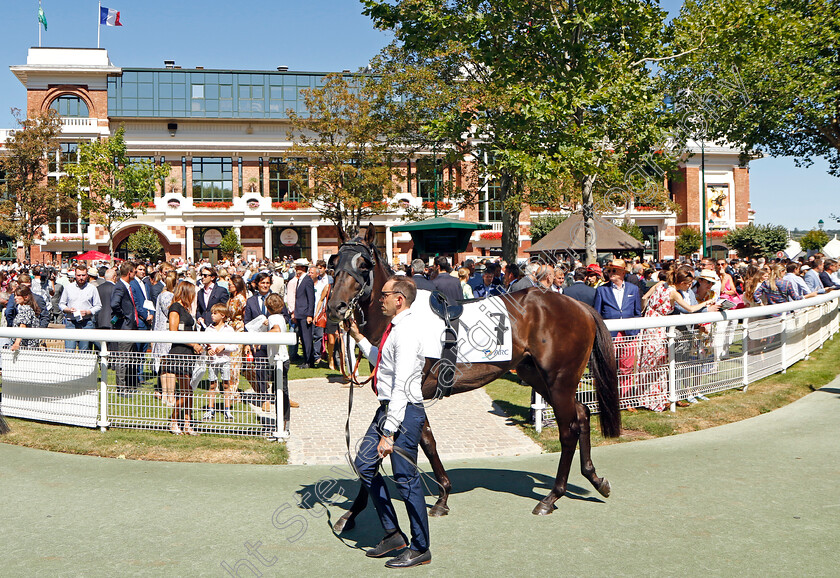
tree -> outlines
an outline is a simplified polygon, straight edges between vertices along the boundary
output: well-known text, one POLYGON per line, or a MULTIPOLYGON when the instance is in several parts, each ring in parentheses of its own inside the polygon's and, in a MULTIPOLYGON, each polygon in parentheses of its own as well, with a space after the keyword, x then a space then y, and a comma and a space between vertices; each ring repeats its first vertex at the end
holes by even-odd
POLYGON ((157 234, 152 228, 144 226, 128 237, 127 242, 127 249, 136 257, 153 263, 159 260, 163 252, 163 247, 157 234))
POLYGON ((0 201, 0 231, 23 242, 25 257, 29 261, 31 254, 31 246, 41 235, 44 227, 55 223, 57 216, 63 211, 75 208, 75 203, 59 191, 54 181, 47 180, 48 165, 46 158, 50 155, 54 155, 59 146, 57 139, 61 132, 61 122, 56 112, 51 110, 29 119, 21 119, 19 110, 13 108, 12 112, 21 128, 15 131, 6 141, 7 156, 0 158, 0 165, 6 174, 7 194, 0 201))
MULTIPOLYGON (((498 178, 503 215, 503 258, 513 261, 518 245, 518 219, 520 208, 541 181, 556 180, 578 188, 586 223, 587 260, 595 261, 594 218, 596 197, 600 194, 608 207, 626 205, 633 195, 663 194, 664 175, 675 160, 650 162, 652 153, 662 148, 664 129, 670 119, 662 108, 661 88, 645 64, 663 54, 664 12, 648 1, 619 2, 614 0, 560 3, 549 0, 484 2, 459 0, 443 3, 436 0, 363 0, 365 11, 379 28, 393 31, 398 49, 424 65, 431 62, 443 70, 459 72, 452 84, 462 93, 460 114, 443 118, 444 124, 467 127, 485 171, 498 178)), ((439 126, 442 120, 433 118, 428 125, 439 126)))
POLYGON ((770 258, 775 257, 776 253, 785 249, 787 245, 787 229, 780 225, 755 225, 751 224, 731 231, 723 238, 726 245, 735 250, 741 258, 757 258, 761 257, 770 258))
POLYGON ((840 43, 840 11, 835 0, 799 0, 788 2, 772 0, 687 0, 679 16, 673 20, 674 50, 685 54, 665 65, 674 91, 687 99, 687 109, 701 110, 710 140, 725 140, 742 147, 745 154, 764 154, 796 157, 798 163, 810 165, 814 156, 828 159, 831 175, 840 176, 840 69, 837 47, 840 43))
POLYGON ((112 137, 103 140, 81 143, 79 147, 79 162, 66 168, 68 177, 61 180, 62 190, 79 199, 83 210, 108 230, 109 238, 109 250, 112 258, 114 254, 113 238, 115 233, 123 223, 146 211, 149 203, 153 200, 156 184, 168 176, 171 167, 167 164, 155 168, 151 160, 129 161, 124 136, 125 129, 121 126, 112 137))
POLYGON ((694 227, 684 227, 679 234, 675 244, 677 253, 679 255, 688 257, 700 250, 702 243, 702 235, 698 228, 694 227))
POLYGON ((645 239, 644 235, 641 229, 635 222, 629 221, 623 221, 619 226, 620 229, 634 238, 640 242, 644 243, 645 239))
POLYGON ((809 251, 820 251, 830 240, 829 236, 825 231, 812 229, 799 239, 801 247, 809 251))
POLYGON ((241 254, 242 250, 242 246, 238 236, 234 228, 230 228, 223 237, 220 243, 219 248, 223 256, 228 259, 233 260, 237 254, 241 254))
POLYGON ((535 243, 544 237, 566 219, 566 215, 553 214, 549 215, 532 217, 530 227, 531 243, 535 243))
POLYGON ((365 75, 355 75, 348 79, 340 74, 330 74, 325 77, 323 87, 303 90, 304 101, 308 112, 304 114, 289 111, 292 127, 288 137, 295 143, 286 155, 291 159, 302 159, 306 166, 297 166, 293 176, 303 199, 319 211, 324 218, 334 223, 340 230, 345 231, 350 227, 358 228, 373 215, 383 214, 390 211, 385 197, 391 194, 400 175, 394 165, 394 154, 382 137, 382 130, 372 114, 374 95, 365 75))

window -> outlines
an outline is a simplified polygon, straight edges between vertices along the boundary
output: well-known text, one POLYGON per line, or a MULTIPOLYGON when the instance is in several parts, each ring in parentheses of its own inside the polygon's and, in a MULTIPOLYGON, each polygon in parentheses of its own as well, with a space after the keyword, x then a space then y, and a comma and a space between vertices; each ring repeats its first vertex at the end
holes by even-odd
MULTIPOLYGON (((240 113, 246 113, 250 112, 261 114, 253 116, 261 117, 264 110, 264 87, 262 84, 256 85, 240 84, 238 88, 238 109, 240 113)), ((252 115, 244 115, 246 118, 252 115)))
POLYGON ((225 158, 209 157, 192 157, 192 185, 193 196, 196 201, 232 201, 232 160, 229 156, 225 158))
POLYGON ((293 179, 295 171, 295 164, 300 161, 292 159, 278 158, 270 158, 269 163, 269 192, 273 203, 274 202, 293 201, 300 202, 300 192, 293 179))
POLYGON ((79 228, 78 213, 76 207, 69 207, 61 210, 59 214, 59 227, 57 232, 60 234, 76 234, 80 232, 79 228))
POLYGON ((191 87, 191 112, 201 112, 205 111, 205 86, 202 84, 193 84, 191 87))
POLYGON ((419 197, 425 202, 433 202, 435 199, 435 179, 437 182, 437 201, 442 200, 444 194, 443 187, 443 166, 441 158, 437 160, 437 171, 434 170, 434 160, 430 158, 423 158, 416 161, 416 170, 418 182, 417 192, 419 197))
POLYGON ((63 166, 70 164, 76 164, 78 161, 78 143, 60 143, 59 148, 56 154, 49 157, 48 172, 54 173, 63 172, 63 166))
POLYGON ((487 191, 485 194, 486 216, 486 221, 501 221, 502 217, 503 207, 501 199, 501 183, 497 178, 488 182, 487 191))
POLYGON ((85 102, 79 96, 65 95, 54 99, 50 105, 50 109, 57 111, 60 116, 65 117, 89 117, 89 111, 85 102))

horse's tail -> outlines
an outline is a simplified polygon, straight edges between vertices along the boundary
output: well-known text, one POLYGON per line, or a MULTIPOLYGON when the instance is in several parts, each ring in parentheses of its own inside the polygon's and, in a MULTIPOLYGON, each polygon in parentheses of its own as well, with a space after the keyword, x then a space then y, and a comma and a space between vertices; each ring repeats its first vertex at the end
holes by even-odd
POLYGON ((596 329, 594 344, 590 357, 590 371, 593 377, 599 407, 601 430, 604 437, 615 438, 620 435, 621 425, 621 416, 619 406, 618 380, 614 346, 612 338, 603 320, 594 310, 590 310, 596 329))

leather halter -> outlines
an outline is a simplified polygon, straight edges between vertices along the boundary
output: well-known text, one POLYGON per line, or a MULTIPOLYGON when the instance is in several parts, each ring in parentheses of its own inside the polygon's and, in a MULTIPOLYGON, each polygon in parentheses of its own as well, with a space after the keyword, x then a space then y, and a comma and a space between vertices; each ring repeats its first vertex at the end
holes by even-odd
POLYGON ((376 264, 376 255, 368 246, 359 241, 352 240, 344 243, 340 246, 337 255, 339 258, 335 268, 335 272, 336 276, 343 271, 352 277, 359 285, 360 289, 348 305, 348 309, 352 312, 360 301, 368 299, 373 289, 374 275, 374 268, 376 264), (342 251, 346 254, 359 255, 371 265, 366 277, 351 264, 352 259, 347 259, 342 256, 342 251))

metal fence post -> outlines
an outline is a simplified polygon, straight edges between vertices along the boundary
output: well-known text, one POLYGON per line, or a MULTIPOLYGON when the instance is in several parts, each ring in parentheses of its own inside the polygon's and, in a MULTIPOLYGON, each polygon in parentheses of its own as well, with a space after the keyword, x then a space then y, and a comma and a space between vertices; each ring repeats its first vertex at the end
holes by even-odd
POLYGON ((108 400, 107 395, 108 363, 108 357, 109 353, 107 347, 107 342, 103 341, 100 344, 100 350, 99 354, 100 360, 100 416, 97 424, 104 433, 110 424, 108 420, 107 405, 108 400))
POLYGON ((742 348, 742 360, 743 378, 742 376, 743 391, 747 390, 749 383, 749 318, 743 319, 742 348))
POLYGON ((289 432, 285 427, 284 397, 283 384, 283 363, 279 360, 279 353, 274 357, 275 371, 275 382, 274 386, 275 404, 275 430, 272 437, 276 440, 285 439, 289 437, 289 432))
POLYGON ((787 359, 787 320, 788 312, 784 312, 782 315, 781 324, 781 361, 782 369, 781 373, 785 374, 788 366, 787 359))
POLYGON ((676 335, 675 327, 670 327, 667 332, 668 346, 668 397, 670 404, 670 411, 676 412, 677 392, 676 363, 675 347, 676 335))
POLYGON ((539 433, 542 431, 543 425, 543 411, 546 407, 544 400, 539 393, 534 392, 534 403, 532 403, 531 407, 534 411, 535 430, 539 433))

